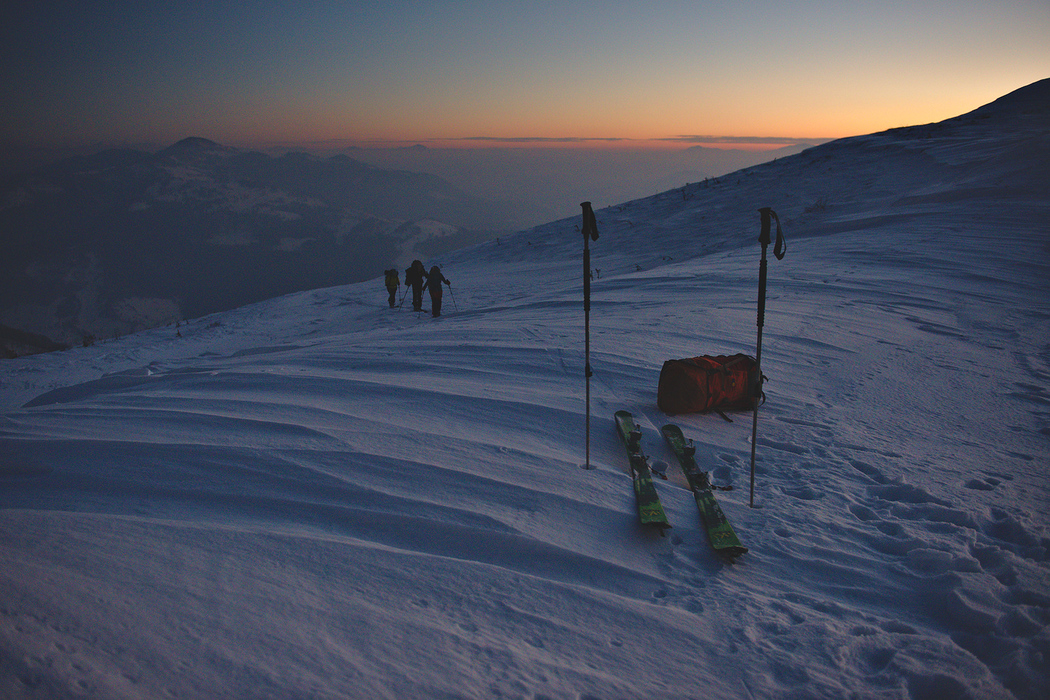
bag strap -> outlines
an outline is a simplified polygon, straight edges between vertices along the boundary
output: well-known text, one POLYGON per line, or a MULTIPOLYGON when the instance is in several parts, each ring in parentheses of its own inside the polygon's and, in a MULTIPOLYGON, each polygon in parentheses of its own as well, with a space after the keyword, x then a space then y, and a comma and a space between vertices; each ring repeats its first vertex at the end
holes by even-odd
POLYGON ((776 239, 773 252, 777 260, 781 260, 785 257, 786 251, 786 240, 783 235, 779 218, 776 213, 771 211, 771 215, 776 221, 777 226, 776 239))

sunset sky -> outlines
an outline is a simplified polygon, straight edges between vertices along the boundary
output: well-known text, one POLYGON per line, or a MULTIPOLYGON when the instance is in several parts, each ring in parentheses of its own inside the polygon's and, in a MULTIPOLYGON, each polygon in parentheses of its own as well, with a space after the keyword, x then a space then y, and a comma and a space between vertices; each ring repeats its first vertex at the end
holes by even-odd
POLYGON ((970 110, 1050 74, 1050 3, 1045 0, 899 0, 816 2, 810 0, 510 2, 503 0, 288 2, 12 1, 0 8, 0 97, 4 105, 0 146, 169 143, 192 134, 232 145, 342 141, 359 144, 618 143, 689 143, 719 137, 766 137, 773 142, 846 136, 944 119, 970 110))

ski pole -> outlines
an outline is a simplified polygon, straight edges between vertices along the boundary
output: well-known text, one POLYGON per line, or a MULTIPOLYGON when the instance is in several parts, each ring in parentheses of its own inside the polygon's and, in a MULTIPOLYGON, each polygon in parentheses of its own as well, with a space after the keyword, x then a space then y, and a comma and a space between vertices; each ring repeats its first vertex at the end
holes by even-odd
POLYGON ((455 296, 450 283, 446 286, 448 286, 450 293, 451 296, 454 303, 454 308, 458 313, 458 305, 456 302, 455 296))
POLYGON ((584 242, 583 259, 584 306, 585 324, 585 346, 586 408, 586 458, 585 469, 591 469, 590 460, 590 378, 593 374, 590 363, 589 315, 590 309, 590 263, 589 240, 597 240, 599 236, 591 204, 589 201, 581 203, 582 211, 582 230, 584 242))
POLYGON ((401 302, 399 303, 398 310, 400 311, 404 301, 407 296, 408 291, 409 287, 406 284, 405 289, 405 290, 402 295, 401 302))
POLYGON ((783 259, 786 252, 786 244, 777 215, 771 208, 765 207, 758 210, 761 215, 761 229, 759 239, 761 246, 761 254, 759 282, 757 324, 756 363, 757 380, 754 391, 753 402, 753 422, 751 448, 750 507, 754 508, 755 472, 755 463, 757 439, 758 408, 763 394, 762 389, 764 378, 761 368, 762 335, 764 322, 767 275, 767 248, 771 241, 771 220, 775 219, 777 223, 777 234, 774 254, 778 260, 783 259))

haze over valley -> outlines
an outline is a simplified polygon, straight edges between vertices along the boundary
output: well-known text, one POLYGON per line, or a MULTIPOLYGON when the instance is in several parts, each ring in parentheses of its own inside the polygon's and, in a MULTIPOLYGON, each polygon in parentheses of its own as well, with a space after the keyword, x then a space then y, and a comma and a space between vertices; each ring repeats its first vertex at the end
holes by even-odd
POLYGON ((114 149, 69 158, 0 179, 0 225, 8 251, 0 265, 0 341, 7 356, 93 342, 294 292, 375 278, 390 266, 403 270, 414 258, 439 262, 443 253, 573 214, 582 200, 613 204, 718 175, 803 148, 801 144, 770 151, 694 147, 674 149, 485 148, 481 149, 411 148, 268 153, 230 147, 193 136, 153 153, 132 149, 114 149))

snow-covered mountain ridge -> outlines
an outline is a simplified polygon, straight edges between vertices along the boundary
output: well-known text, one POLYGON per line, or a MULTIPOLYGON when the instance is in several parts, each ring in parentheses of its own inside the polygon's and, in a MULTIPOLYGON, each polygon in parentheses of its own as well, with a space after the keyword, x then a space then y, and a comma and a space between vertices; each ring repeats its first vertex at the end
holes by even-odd
POLYGON ((1044 81, 956 120, 835 142, 765 165, 596 212, 601 237, 592 243, 592 471, 584 470, 582 238, 575 217, 441 257, 452 286, 441 319, 388 309, 380 280, 299 293, 120 340, 0 364, 0 554, 0 687, 6 697, 262 697, 1043 698, 1050 690, 1050 478, 1050 298, 1049 83, 1044 81), (657 378, 663 360, 704 353, 753 352, 761 206, 777 210, 788 239, 787 257, 770 261, 763 360, 768 400, 759 412, 757 506, 747 507, 750 414, 676 416, 704 466, 737 487, 716 496, 750 552, 730 567, 712 555, 684 480, 674 467, 657 487, 673 526, 666 539, 639 527, 626 459, 610 418, 621 407, 637 415, 652 459, 672 459, 658 437, 657 378))

